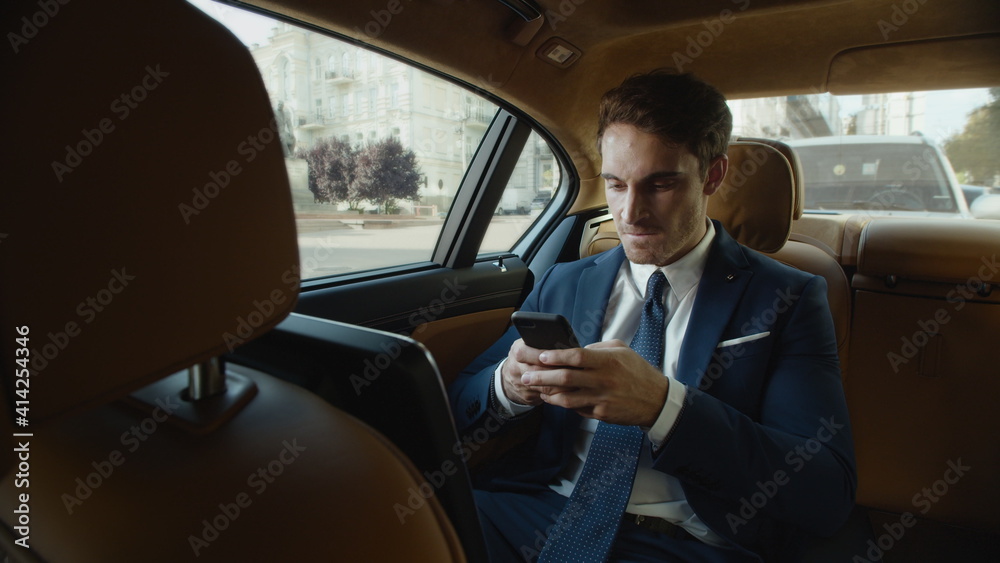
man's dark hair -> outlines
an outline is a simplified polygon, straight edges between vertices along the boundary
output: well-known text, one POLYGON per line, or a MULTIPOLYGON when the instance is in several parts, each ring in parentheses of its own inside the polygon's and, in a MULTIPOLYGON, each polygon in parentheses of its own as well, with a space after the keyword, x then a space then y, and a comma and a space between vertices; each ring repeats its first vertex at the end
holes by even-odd
POLYGON ((598 150, 607 127, 617 123, 631 125, 643 132, 661 137, 670 144, 683 145, 698 158, 702 177, 706 173, 711 159, 726 154, 732 127, 732 116, 724 97, 718 90, 689 73, 678 74, 668 69, 657 69, 645 74, 637 74, 628 78, 620 85, 604 94, 600 105, 597 141, 598 150))

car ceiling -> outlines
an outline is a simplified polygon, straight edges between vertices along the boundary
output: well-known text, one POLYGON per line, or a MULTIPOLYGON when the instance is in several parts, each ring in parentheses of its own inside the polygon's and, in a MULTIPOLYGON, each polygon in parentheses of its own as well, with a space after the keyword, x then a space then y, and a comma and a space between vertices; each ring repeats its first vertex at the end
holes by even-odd
POLYGON ((312 0, 251 0, 248 4, 381 48, 445 73, 500 98, 537 120, 562 145, 580 173, 581 191, 574 210, 603 206, 603 194, 596 179, 600 161, 594 146, 596 107, 601 94, 629 75, 658 67, 683 67, 715 85, 729 98, 832 92, 836 94, 1000 86, 1000 2, 990 0, 715 0, 694 3, 681 1, 539 0, 536 4, 546 18, 529 25, 505 4, 520 5, 520 0, 359 0, 344 2, 312 0), (579 49, 583 54, 567 68, 557 68, 535 54, 554 36, 579 49), (510 39, 521 31, 523 46, 510 39))

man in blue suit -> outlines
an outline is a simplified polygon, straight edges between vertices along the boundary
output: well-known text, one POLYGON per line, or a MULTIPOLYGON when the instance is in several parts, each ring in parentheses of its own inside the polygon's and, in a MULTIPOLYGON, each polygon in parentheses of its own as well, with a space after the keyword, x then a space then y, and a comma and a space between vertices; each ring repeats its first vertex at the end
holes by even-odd
POLYGON ((706 214, 708 197, 718 189, 728 169, 727 146, 733 122, 722 94, 691 76, 658 71, 629 78, 602 98, 598 134, 607 199, 622 244, 618 248, 577 262, 556 264, 539 279, 521 310, 562 314, 569 319, 583 348, 541 351, 525 345, 513 328, 469 366, 449 389, 459 431, 513 427, 525 419, 541 417, 539 430, 531 439, 479 473, 476 495, 487 541, 495 561, 533 560, 555 539, 586 464, 605 462, 588 458, 599 424, 640 428, 643 442, 623 515, 606 524, 615 535, 608 558, 623 561, 750 561, 783 559, 805 535, 831 535, 844 522, 853 505, 856 482, 854 457, 824 279, 780 264, 736 242, 706 214), (648 299, 662 306, 662 363, 657 367, 627 345, 636 333, 648 299), (652 281, 660 271, 667 280, 661 296, 652 281))

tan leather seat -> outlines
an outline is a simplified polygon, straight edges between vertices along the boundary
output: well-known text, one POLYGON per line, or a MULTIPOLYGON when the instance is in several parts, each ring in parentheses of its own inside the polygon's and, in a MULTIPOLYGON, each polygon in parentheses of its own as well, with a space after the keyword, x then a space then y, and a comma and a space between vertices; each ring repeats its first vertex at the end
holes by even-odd
POLYGON ((996 350, 1000 320, 1000 263, 996 262, 1000 243, 1000 222, 967 220, 875 218, 864 227, 858 252, 858 269, 852 281, 855 297, 851 352, 853 357, 846 383, 859 473, 858 502, 872 507, 996 533, 1000 531, 1000 520, 994 507, 1000 502, 1000 450, 996 439, 1000 426, 995 414, 1000 382, 996 350))
MULTIPOLYGON (((801 217, 803 202, 801 175, 797 158, 790 147, 778 141, 742 138, 731 141, 728 153, 730 164, 729 172, 719 190, 709 198, 708 216, 718 220, 736 240, 795 268, 821 276, 827 281, 828 299, 835 326, 842 373, 847 368, 850 322, 850 288, 846 275, 836 260, 822 250, 806 243, 788 240, 793 220, 801 217)), ((620 242, 610 217, 598 227, 592 240, 586 246, 585 255, 591 255, 614 247, 620 242)))
POLYGON ((781 249, 768 255, 781 262, 807 272, 823 277, 827 283, 827 296, 830 309, 833 316, 842 376, 848 372, 850 357, 849 350, 851 322, 851 296, 848 278, 837 260, 819 248, 808 243, 792 240, 788 240, 781 249))
POLYGON ((849 357, 848 350, 849 342, 851 299, 848 279, 836 259, 816 246, 790 239, 792 223, 803 215, 804 200, 801 167, 796 154, 787 144, 773 140, 743 137, 731 143, 729 152, 730 170, 722 187, 709 201, 709 216, 718 219, 738 241, 792 267, 823 277, 827 283, 827 296, 835 327, 842 374, 846 373, 849 357))
POLYGON ((465 560, 460 543, 436 499, 419 493, 423 479, 404 456, 377 432, 304 390, 254 370, 224 372, 225 390, 199 401, 188 400, 185 368, 204 363, 276 326, 292 309, 299 291, 296 231, 282 152, 273 130, 270 103, 251 55, 230 33, 188 3, 155 3, 135 11, 109 0, 67 6, 10 61, 7 126, 17 144, 1 156, 7 181, 0 195, 0 221, 5 233, 0 251, 0 318, 5 329, 2 409, 22 399, 21 411, 6 413, 0 487, 0 546, 13 560, 78 561, 209 561, 410 560, 417 554, 435 561, 465 560), (29 350, 30 389, 10 365, 29 350), (14 327, 25 327, 25 341, 15 343, 14 327), (27 427, 13 426, 14 417, 31 421, 27 427))

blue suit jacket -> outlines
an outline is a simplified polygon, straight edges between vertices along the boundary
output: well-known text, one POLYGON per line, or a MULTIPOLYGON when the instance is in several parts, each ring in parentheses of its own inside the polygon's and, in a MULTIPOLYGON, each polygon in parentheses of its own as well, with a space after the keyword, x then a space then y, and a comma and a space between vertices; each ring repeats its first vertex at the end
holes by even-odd
MULTIPOLYGON (((692 509, 713 531, 758 554, 778 554, 789 548, 789 542, 806 535, 830 535, 841 526, 853 506, 856 478, 852 441, 838 363, 835 334, 827 302, 825 279, 787 267, 739 244, 716 222, 716 232, 679 357, 677 379, 688 387, 687 400, 667 441, 654 455, 654 468, 680 479, 692 509), (743 343, 730 344, 726 341, 754 336, 743 343)), ((576 262, 555 265, 543 275, 523 304, 523 310, 559 313, 569 318, 582 346, 598 341, 613 282, 625 257, 620 247, 576 262)), ((549 485, 572 454, 575 433, 579 431, 581 417, 571 410, 542 404, 542 423, 536 438, 485 472, 489 489, 528 490, 549 485)), ((490 420, 489 392, 494 370, 518 336, 513 328, 464 371, 449 389, 459 433, 470 433, 490 420)))

